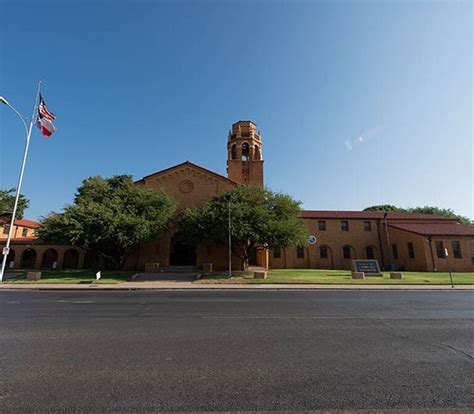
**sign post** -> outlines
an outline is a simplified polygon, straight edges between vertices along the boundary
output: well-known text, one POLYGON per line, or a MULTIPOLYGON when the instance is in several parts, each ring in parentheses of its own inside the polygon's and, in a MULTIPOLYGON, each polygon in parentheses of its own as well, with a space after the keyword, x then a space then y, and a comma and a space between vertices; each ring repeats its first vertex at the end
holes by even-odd
POLYGON ((447 267, 450 278, 452 288, 454 288, 453 280, 451 271, 448 256, 449 258, 448 250, 449 249, 445 248, 445 257, 447 265, 447 267))

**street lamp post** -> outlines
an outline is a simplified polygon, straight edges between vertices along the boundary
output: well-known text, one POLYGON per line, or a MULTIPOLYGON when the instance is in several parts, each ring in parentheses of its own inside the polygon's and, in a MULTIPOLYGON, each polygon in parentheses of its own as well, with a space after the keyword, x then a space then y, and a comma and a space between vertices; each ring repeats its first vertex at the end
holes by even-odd
POLYGON ((16 190, 13 212, 12 213, 11 222, 5 247, 2 252, 3 254, 3 259, 0 274, 0 284, 3 280, 6 264, 10 248, 11 238, 12 238, 16 215, 18 204, 27 157, 30 140, 36 107, 36 104, 38 100, 40 89, 41 81, 39 81, 35 98, 32 115, 28 127, 24 118, 4 97, 0 97, 0 103, 9 106, 18 116, 21 120, 24 126, 26 135, 26 139, 24 153, 20 170, 20 173, 16 190))

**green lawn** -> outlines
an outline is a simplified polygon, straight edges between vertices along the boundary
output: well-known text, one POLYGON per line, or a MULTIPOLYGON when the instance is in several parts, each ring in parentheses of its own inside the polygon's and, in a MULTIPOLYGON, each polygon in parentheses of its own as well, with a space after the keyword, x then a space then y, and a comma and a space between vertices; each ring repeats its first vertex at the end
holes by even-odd
MULTIPOLYGON (((254 279, 251 273, 236 272, 230 280, 226 272, 222 272, 207 276, 195 282, 202 284, 210 283, 251 284, 349 284, 360 285, 369 284, 373 285, 382 284, 416 284, 420 285, 433 284, 439 285, 450 284, 449 274, 445 272, 402 272, 404 277, 402 280, 391 280, 388 273, 384 273, 384 277, 369 277, 363 280, 355 280, 351 278, 351 272, 344 270, 300 269, 277 269, 269 271, 267 279, 254 279)), ((17 271, 15 277, 5 279, 5 283, 17 283, 28 284, 41 283, 101 284, 126 282, 136 271, 102 271, 102 276, 99 281, 95 281, 95 272, 91 270, 49 270, 42 272, 42 278, 38 281, 26 281, 26 272, 17 271)), ((454 284, 474 284, 474 273, 453 273, 454 284)), ((8 276, 14 272, 6 272, 8 276)))
MULTIPOLYGON (((198 283, 213 283, 276 284, 280 283, 285 284, 349 284, 360 285, 369 284, 373 285, 382 284, 416 284, 420 285, 429 284, 451 284, 448 272, 403 272, 403 280, 391 280, 388 272, 385 272, 383 277, 368 277, 362 280, 358 279, 352 279, 350 271, 342 270, 302 269, 277 269, 268 271, 268 275, 267 279, 254 279, 252 274, 247 274, 241 273, 229 279, 226 273, 218 273, 201 278, 198 283)), ((452 273, 454 284, 474 284, 474 273, 452 273)))
POLYGON ((49 284, 56 283, 67 284, 65 283, 80 284, 111 284, 120 283, 125 281, 136 272, 132 271, 101 271, 101 278, 97 282, 95 275, 95 271, 82 269, 80 270, 52 270, 42 271, 41 279, 37 281, 30 281, 26 279, 26 272, 17 271, 7 272, 7 277, 5 280, 6 283, 20 283, 24 284, 45 283, 49 284), (13 279, 8 276, 12 273, 17 274, 13 279))

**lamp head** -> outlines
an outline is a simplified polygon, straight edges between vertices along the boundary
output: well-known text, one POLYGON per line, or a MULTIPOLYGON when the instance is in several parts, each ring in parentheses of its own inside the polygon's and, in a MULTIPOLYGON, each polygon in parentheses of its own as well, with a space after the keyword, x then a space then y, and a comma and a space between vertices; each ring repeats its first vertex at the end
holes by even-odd
POLYGON ((5 104, 8 105, 8 101, 2 96, 0 96, 0 102, 1 104, 5 104))

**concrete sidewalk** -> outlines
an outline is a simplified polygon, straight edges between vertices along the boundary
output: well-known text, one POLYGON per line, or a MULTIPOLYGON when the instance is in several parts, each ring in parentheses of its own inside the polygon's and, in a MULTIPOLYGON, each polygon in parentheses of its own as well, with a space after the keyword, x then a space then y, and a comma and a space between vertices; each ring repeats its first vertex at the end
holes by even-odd
POLYGON ((0 290, 95 290, 191 290, 413 290, 417 291, 424 290, 448 291, 459 290, 470 290, 474 291, 474 285, 457 285, 453 288, 449 285, 351 285, 329 284, 214 284, 186 282, 154 281, 145 281, 143 282, 126 282, 114 284, 65 284, 43 283, 27 283, 23 284, 11 283, 4 283, 0 284, 0 290))

